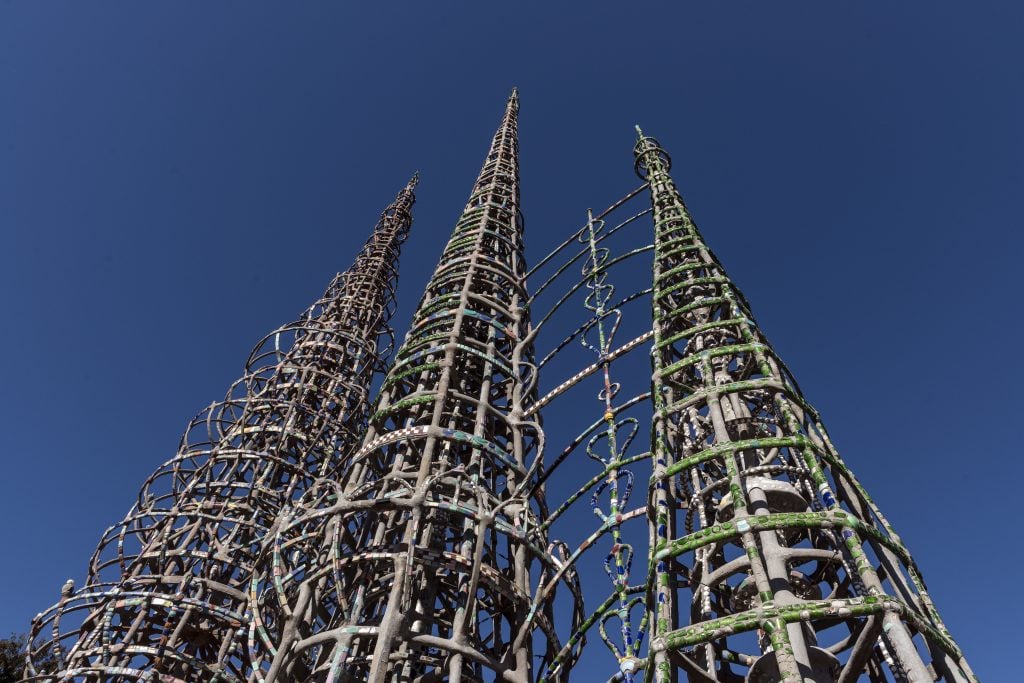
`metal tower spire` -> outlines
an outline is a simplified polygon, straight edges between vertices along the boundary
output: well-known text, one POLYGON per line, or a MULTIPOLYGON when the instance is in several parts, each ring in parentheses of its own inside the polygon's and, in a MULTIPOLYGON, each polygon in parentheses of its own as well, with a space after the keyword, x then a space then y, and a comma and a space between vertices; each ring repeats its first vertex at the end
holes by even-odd
POLYGON ((701 238, 670 176, 668 154, 637 128, 636 170, 649 183, 655 222, 653 397, 655 409, 652 450, 654 462, 649 516, 652 520, 651 655, 648 670, 658 682, 677 681, 680 668, 691 681, 802 681, 851 683, 865 676, 871 681, 970 681, 975 679, 933 606, 910 554, 834 449, 816 411, 806 402, 793 378, 754 321, 747 302, 701 238))
POLYGON ((415 176, 386 210, 356 261, 303 316, 260 341, 227 397, 194 417, 174 457, 148 479, 126 519, 106 532, 91 562, 86 587, 63 586, 59 604, 33 619, 28 680, 376 683, 563 683, 594 641, 603 642, 617 667, 611 681, 731 683, 977 682, 933 605, 911 555, 833 447, 821 421, 755 321, 746 300, 702 239, 669 173, 671 161, 657 141, 638 130, 634 167, 645 183, 598 214, 588 210, 586 223, 529 271, 524 263, 517 138, 518 93, 513 90, 481 171, 372 407, 368 395, 391 353, 398 252, 410 229, 415 176), (654 253, 654 278, 636 282, 635 260, 654 253), (599 414, 578 401, 588 383, 597 390, 599 414), (541 409, 560 418, 547 437, 541 428, 541 409), (651 417, 650 451, 635 443, 651 417), (545 463, 541 451, 558 439, 565 446, 545 463), (546 486, 562 498, 553 512, 545 507, 546 486), (646 575, 633 569, 645 546, 649 549, 646 575), (649 475, 648 497, 629 495, 649 475), (654 220, 654 244, 638 225, 654 220), (559 378, 537 391, 538 374, 559 378))
POLYGON ((541 493, 528 494, 535 476, 538 424, 524 417, 523 403, 534 391, 533 345, 522 341, 528 332, 519 190, 517 126, 518 94, 513 91, 478 179, 417 310, 409 332, 385 380, 363 444, 336 489, 309 503, 281 526, 273 553, 276 593, 260 599, 279 605, 266 630, 266 681, 427 681, 531 681, 534 627, 542 628, 552 652, 558 648, 546 614, 547 603, 532 607, 531 565, 549 563, 537 525, 545 513, 541 493))
POLYGON ((87 585, 77 593, 68 585, 57 605, 32 621, 32 640, 54 634, 29 656, 56 656, 57 672, 27 671, 40 679, 96 681, 164 680, 169 681, 243 681, 249 674, 243 643, 249 620, 248 590, 253 566, 282 507, 303 494, 318 478, 333 477, 364 431, 369 409, 368 393, 375 374, 382 372, 394 339, 388 324, 394 310, 398 251, 409 233, 416 175, 385 211, 350 269, 334 278, 324 295, 298 321, 277 330, 260 342, 247 360, 244 376, 233 385, 225 400, 211 405, 191 421, 175 457, 148 478, 126 520, 106 531, 91 562, 87 585))

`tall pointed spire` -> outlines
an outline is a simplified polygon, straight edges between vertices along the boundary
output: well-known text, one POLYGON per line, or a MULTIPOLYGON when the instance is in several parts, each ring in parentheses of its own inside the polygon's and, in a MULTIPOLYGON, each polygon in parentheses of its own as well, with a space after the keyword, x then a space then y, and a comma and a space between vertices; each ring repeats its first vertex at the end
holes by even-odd
POLYGON ((655 461, 651 493, 653 595, 648 596, 653 629, 649 667, 661 683, 677 680, 679 668, 693 681, 713 680, 851 682, 865 674, 872 682, 894 680, 931 681, 937 673, 947 682, 975 680, 934 608, 908 551, 836 452, 818 416, 754 320, 747 303, 702 238, 668 172, 671 161, 660 145, 637 128, 636 169, 649 184, 655 221, 653 394, 655 405, 652 451, 655 461))
POLYGON ((266 638, 268 648, 281 641, 266 669, 265 681, 383 680, 531 680, 533 627, 541 627, 556 652, 546 604, 531 610, 531 574, 546 545, 534 530, 545 508, 539 495, 530 496, 539 426, 524 417, 523 402, 534 390, 533 348, 522 341, 529 329, 525 290, 517 142, 518 94, 513 91, 473 190, 413 318, 411 329, 386 377, 363 444, 336 489, 306 507, 310 512, 282 526, 274 550, 278 595, 266 597, 283 605, 276 622, 283 633, 266 638), (316 519, 330 514, 327 526, 316 519))
POLYGON ((150 680, 203 680, 242 681, 248 676, 244 641, 249 617, 248 592, 254 564, 283 506, 304 493, 319 477, 335 477, 343 460, 363 434, 369 410, 368 396, 374 376, 383 371, 392 338, 389 321, 394 309, 398 254, 410 228, 416 181, 415 175, 385 211, 351 268, 335 277, 323 296, 296 321, 269 334, 250 355, 243 377, 233 385, 226 399, 211 405, 191 421, 175 457, 148 478, 127 518, 106 532, 91 562, 87 585, 76 593, 64 590, 59 604, 33 621, 32 638, 59 635, 35 651, 35 662, 54 655, 57 671, 36 669, 41 678, 107 681, 150 680))

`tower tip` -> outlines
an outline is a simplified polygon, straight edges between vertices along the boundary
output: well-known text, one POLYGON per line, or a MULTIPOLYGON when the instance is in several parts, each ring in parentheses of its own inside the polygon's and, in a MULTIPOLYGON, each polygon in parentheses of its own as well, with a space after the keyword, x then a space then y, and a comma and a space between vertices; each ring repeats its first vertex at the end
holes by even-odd
POLYGON ((635 128, 639 139, 645 138, 644 137, 644 135, 639 125, 637 124, 636 123, 635 128))
POLYGON ((509 103, 514 102, 518 103, 519 96, 518 95, 518 88, 514 86, 509 97, 509 103))
POLYGON ((417 169, 414 173, 408 182, 406 188, 410 190, 414 189, 418 183, 420 178, 420 173, 417 169))

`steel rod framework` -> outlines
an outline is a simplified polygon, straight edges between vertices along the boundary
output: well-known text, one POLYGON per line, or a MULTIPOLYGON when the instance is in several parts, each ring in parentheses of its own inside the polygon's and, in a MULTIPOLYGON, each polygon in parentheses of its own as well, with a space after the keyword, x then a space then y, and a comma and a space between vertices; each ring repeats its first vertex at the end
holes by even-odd
POLYGON ((610 680, 625 683, 734 683, 973 682, 977 680, 943 624, 906 547, 836 452, 819 417, 753 318, 749 304, 702 239, 669 173, 672 161, 657 141, 638 130, 634 168, 645 183, 584 224, 530 271, 525 266, 517 138, 518 94, 513 91, 478 178, 371 409, 368 394, 391 349, 397 255, 410 227, 415 177, 386 211, 356 262, 303 317, 261 341, 226 399, 195 417, 175 457, 149 478, 129 516, 104 534, 82 591, 66 585, 58 604, 33 620, 29 680, 451 683, 566 681, 596 633, 617 663, 610 680), (547 459, 541 411, 558 412, 561 450, 547 459), (572 397, 587 384, 598 389, 593 411, 572 397), (653 277, 628 278, 638 261, 653 258, 653 277), (648 480, 647 499, 629 501, 642 476, 648 480), (571 323, 570 302, 581 302, 583 321, 571 323), (549 512, 545 498, 554 487, 559 504, 549 512), (650 449, 636 445, 644 428, 650 431, 650 449), (55 655, 56 672, 36 666, 55 655), (540 378, 562 375, 541 392, 540 378), (543 279, 531 295, 527 279, 543 279), (646 554, 646 575, 634 568, 646 554))
MULTIPOLYGON (((628 249, 613 258, 614 242, 643 225, 651 210, 642 210, 608 229, 606 219, 646 188, 642 187, 596 216, 588 210, 587 224, 537 265, 552 270, 531 300, 531 307, 545 308, 537 296, 546 291, 556 300, 542 313, 535 331, 555 340, 573 315, 565 306, 576 299, 589 314, 554 345, 538 364, 545 379, 557 368, 568 365, 570 375, 531 404, 531 413, 550 405, 568 409, 569 417, 581 419, 582 430, 545 464, 541 481, 559 484, 562 502, 541 523, 561 549, 558 579, 569 586, 573 600, 559 604, 558 612, 572 612, 572 620, 558 619, 558 626, 570 629, 565 644, 538 679, 544 681, 563 679, 586 651, 589 662, 594 662, 593 652, 584 650, 593 629, 618 663, 618 679, 631 683, 646 663, 642 653, 647 623, 642 586, 629 585, 634 556, 646 555, 646 535, 629 532, 625 525, 636 526, 644 520, 645 505, 628 508, 637 470, 642 472, 650 453, 631 453, 631 446, 649 415, 649 394, 636 371, 651 335, 647 314, 624 326, 626 306, 642 307, 651 291, 647 288, 617 297, 612 271, 652 252, 652 245, 628 249), (589 411, 574 397, 588 385, 596 390, 600 411, 589 411), (611 593, 587 613, 583 603, 583 595, 600 598, 611 593), (623 343, 618 340, 624 330, 637 336, 623 343), (595 361, 574 372, 593 353, 595 361), (625 361, 632 367, 623 372, 619 365, 625 361), (617 621, 617 634, 608 628, 617 621), (549 327, 561 319, 554 332, 549 327), (619 397, 625 388, 627 398, 619 397)), ((541 600, 556 584, 549 581, 534 600, 541 600)), ((567 427, 564 413, 558 423, 563 436, 567 427)))
POLYGON ((265 635, 257 645, 267 681, 436 681, 532 680, 533 626, 540 627, 551 651, 558 649, 545 604, 531 612, 532 581, 551 563, 537 528, 546 512, 541 492, 530 494, 540 427, 524 415, 523 402, 534 390, 533 345, 521 342, 528 332, 519 190, 517 126, 518 96, 513 92, 473 191, 413 319, 411 329, 388 374, 362 445, 337 483, 295 510, 278 532, 271 559, 277 583, 259 599, 267 605, 265 635))
POLYGON ((29 655, 28 675, 48 680, 115 681, 245 681, 249 674, 244 642, 249 620, 248 590, 255 563, 284 506, 307 491, 319 479, 336 479, 343 457, 360 441, 368 416, 370 383, 383 369, 394 339, 388 323, 394 311, 398 254, 410 230, 415 176, 386 210, 351 268, 334 279, 324 295, 296 322, 275 331, 258 344, 248 360, 243 377, 232 386, 225 400, 213 404, 192 419, 176 455, 145 482, 136 504, 123 521, 106 531, 90 563, 87 585, 77 592, 69 581, 57 605, 34 619, 30 636, 39 644, 29 655), (57 671, 41 671, 34 662, 55 657, 57 671))
POLYGON ((903 544, 836 452, 816 411, 806 402, 793 378, 755 322, 746 301, 703 240, 669 174, 670 158, 655 140, 637 131, 636 170, 649 183, 655 223, 653 382, 654 417, 652 446, 654 469, 650 499, 652 561, 648 600, 653 626, 649 677, 667 683, 682 669, 691 681, 738 681, 745 669, 747 681, 856 681, 864 674, 872 681, 905 680, 971 681, 974 677, 935 610, 914 563, 903 544))

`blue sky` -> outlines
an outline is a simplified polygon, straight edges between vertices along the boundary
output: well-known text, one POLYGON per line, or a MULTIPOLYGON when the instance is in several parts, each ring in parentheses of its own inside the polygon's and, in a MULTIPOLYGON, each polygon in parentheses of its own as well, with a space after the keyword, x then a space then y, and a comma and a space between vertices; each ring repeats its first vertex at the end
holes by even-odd
MULTIPOLYGON (((4 316, 0 356, 7 360, 0 395, 4 434, 0 505, 9 538, 0 571, 0 633, 24 629, 32 615, 55 601, 66 577, 80 579, 102 529, 123 517, 144 477, 173 453, 188 417, 224 393, 263 333, 295 317, 352 258, 383 207, 416 169, 422 172, 413 231, 404 251, 397 327, 403 329, 469 192, 511 86, 521 88, 522 201, 531 263, 582 223, 587 207, 602 208, 638 184, 632 172, 633 123, 660 139, 674 159, 673 174, 708 241, 751 301, 756 316, 825 419, 838 448, 900 532, 919 563, 939 607, 982 680, 1010 680, 1020 599, 1011 569, 1019 564, 1020 399, 1020 257, 1023 245, 1019 206, 1024 160, 1024 9, 1011 2, 888 4, 820 3, 479 3, 246 3, 8 2, 0 3, 0 278, 4 316)), ((583 675, 608 676, 610 662, 602 655, 583 664, 583 675)))

